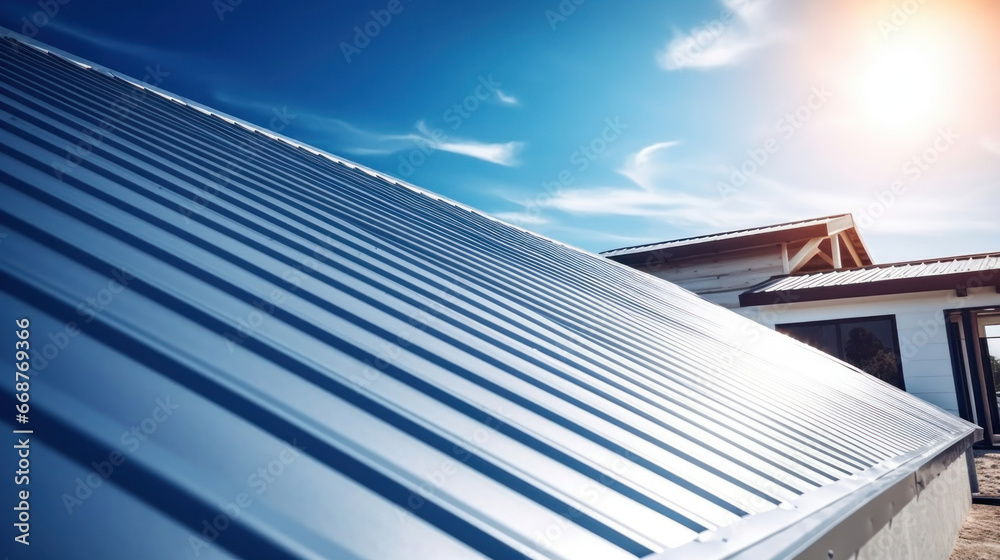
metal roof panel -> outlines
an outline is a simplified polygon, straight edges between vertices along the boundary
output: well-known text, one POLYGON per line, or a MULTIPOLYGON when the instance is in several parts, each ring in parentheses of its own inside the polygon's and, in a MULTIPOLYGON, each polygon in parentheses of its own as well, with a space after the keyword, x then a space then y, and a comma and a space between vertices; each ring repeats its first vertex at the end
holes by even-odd
MULTIPOLYGON (((970 434, 971 426, 849 367, 656 278, 541 237, 340 159, 110 73, 7 32, 0 44, 0 218, 0 298, 6 310, 31 317, 33 337, 72 341, 50 354, 37 354, 33 412, 45 458, 38 474, 53 485, 40 505, 39 527, 79 537, 43 544, 49 557, 107 552, 103 544, 115 527, 87 523, 94 513, 149 521, 129 524, 131 544, 111 556, 134 557, 148 547, 173 558, 203 545, 222 556, 313 557, 533 557, 636 558, 669 550, 808 498, 851 493, 845 482, 892 470, 899 456, 950 446, 970 434), (60 493, 116 448, 128 459, 69 519, 60 493), (179 406, 134 448, 122 432, 143 424, 165 397, 179 406), (254 503, 203 544, 204 521, 216 519, 243 492, 254 503)), ((0 395, 12 402, 9 384, 0 395)))

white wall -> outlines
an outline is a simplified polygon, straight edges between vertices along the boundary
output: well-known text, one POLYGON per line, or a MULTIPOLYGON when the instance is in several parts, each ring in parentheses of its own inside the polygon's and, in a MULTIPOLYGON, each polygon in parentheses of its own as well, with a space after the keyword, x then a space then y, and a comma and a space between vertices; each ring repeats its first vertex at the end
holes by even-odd
POLYGON ((960 456, 936 478, 913 500, 906 505, 897 515, 854 554, 851 560, 946 560, 950 557, 971 504, 971 494, 967 464, 964 456, 960 456))
POLYGON ((895 315, 902 358, 904 382, 908 392, 957 415, 958 406, 944 320, 944 310, 971 307, 1000 306, 1000 294, 991 288, 969 289, 969 295, 961 299, 954 290, 885 296, 880 296, 738 308, 733 310, 771 328, 778 324, 884 315, 895 315))
POLYGON ((739 294, 773 276, 785 273, 781 248, 780 244, 741 250, 672 260, 649 267, 638 267, 638 269, 671 282, 698 294, 703 298, 730 309, 739 307, 739 294))

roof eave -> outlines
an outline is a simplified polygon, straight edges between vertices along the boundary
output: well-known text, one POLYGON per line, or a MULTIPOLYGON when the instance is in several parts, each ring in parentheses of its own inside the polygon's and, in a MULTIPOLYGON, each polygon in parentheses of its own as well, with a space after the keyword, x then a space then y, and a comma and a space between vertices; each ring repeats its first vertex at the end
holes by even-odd
POLYGON ((950 290, 955 290, 961 294, 970 288, 993 287, 1000 293, 1000 271, 995 271, 985 279, 982 271, 968 271, 943 275, 893 279, 863 283, 823 286, 808 288, 771 291, 759 291, 768 284, 772 283, 777 279, 772 279, 741 294, 739 298, 741 307, 829 300, 950 290))
POLYGON ((792 507, 775 509, 750 519, 745 523, 731 525, 702 535, 699 540, 648 558, 652 560, 693 560, 697 559, 754 560, 760 558, 786 558, 800 560, 820 558, 848 559, 896 516, 954 461, 959 460, 975 442, 982 438, 982 428, 969 424, 968 429, 934 446, 912 452, 902 461, 875 467, 853 479, 846 479, 796 500, 792 507))
POLYGON ((819 223, 792 229, 788 229, 708 241, 664 248, 656 248, 640 251, 613 255, 601 254, 605 257, 627 265, 634 265, 644 263, 655 263, 692 256, 721 253, 730 251, 777 245, 798 239, 830 236, 827 223, 819 223))
POLYGON ((663 248, 665 244, 682 242, 686 240, 666 241, 639 247, 615 249, 599 253, 604 257, 629 266, 650 266, 671 260, 695 256, 715 254, 775 245, 820 237, 830 237, 843 233, 861 260, 859 266, 867 266, 873 264, 867 247, 857 228, 852 215, 848 213, 802 221, 804 225, 794 226, 795 222, 765 226, 763 228, 772 228, 793 225, 782 229, 737 235, 741 230, 719 233, 715 236, 734 235, 726 238, 701 241, 696 238, 691 239, 689 243, 683 243, 663 248))

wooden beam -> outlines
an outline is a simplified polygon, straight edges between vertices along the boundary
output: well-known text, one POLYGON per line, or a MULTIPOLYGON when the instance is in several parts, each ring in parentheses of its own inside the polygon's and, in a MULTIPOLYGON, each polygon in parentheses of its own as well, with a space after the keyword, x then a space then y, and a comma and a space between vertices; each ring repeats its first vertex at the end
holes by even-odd
POLYGON ((790 273, 794 273, 798 270, 811 259, 820 252, 819 247, 821 243, 825 238, 813 238, 808 241, 794 256, 789 259, 789 267, 790 273))
POLYGON ((846 231, 839 233, 853 260, 856 267, 864 266, 859 255, 854 247, 853 243, 847 235, 846 231))
POLYGON ((843 268, 842 264, 840 242, 840 234, 830 236, 831 246, 831 250, 832 264, 836 270, 843 268))
POLYGON ((828 235, 833 235, 847 230, 856 226, 850 214, 841 216, 840 216, 830 220, 827 225, 828 235))
MULTIPOLYGON (((790 273, 789 261, 788 248, 788 243, 781 243, 781 252, 783 272, 785 275, 790 273)), ((998 290, 1000 290, 1000 285, 998 285, 998 290)))

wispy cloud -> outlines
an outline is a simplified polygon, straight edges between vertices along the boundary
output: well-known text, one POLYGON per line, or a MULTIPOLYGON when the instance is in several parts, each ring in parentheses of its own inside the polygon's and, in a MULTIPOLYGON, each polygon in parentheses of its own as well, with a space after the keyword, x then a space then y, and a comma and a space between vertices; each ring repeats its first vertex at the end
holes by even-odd
POLYGON ((838 201, 825 200, 756 174, 740 193, 730 199, 723 198, 715 187, 715 177, 725 173, 725 169, 679 163, 670 155, 671 149, 679 145, 679 140, 653 143, 628 157, 618 173, 630 180, 631 185, 568 189, 545 201, 541 206, 575 215, 595 215, 658 219, 668 221, 672 226, 692 228, 726 228, 780 221, 803 213, 830 214, 825 209, 838 201))
MULTIPOLYGON (((357 155, 386 155, 414 150, 420 150, 424 152, 443 151, 505 166, 514 166, 519 164, 518 158, 526 143, 517 141, 490 143, 447 135, 442 129, 429 127, 424 121, 418 121, 411 132, 397 133, 385 133, 373 132, 336 118, 310 113, 296 113, 295 124, 332 139, 340 151, 357 155)), ((263 102, 242 100, 223 92, 215 92, 214 97, 222 102, 255 111, 271 111, 273 107, 263 102)))
POLYGON ((663 151, 678 145, 680 141, 667 141, 655 143, 642 149, 627 160, 625 166, 619 172, 647 191, 652 191, 655 187, 657 176, 665 171, 665 160, 658 157, 663 151))
POLYGON ((517 225, 528 226, 543 225, 550 222, 548 219, 539 215, 526 212, 521 212, 511 211, 509 212, 496 212, 492 214, 494 217, 503 221, 517 225))
POLYGON ((432 130, 422 121, 417 123, 416 128, 419 133, 406 135, 415 143, 426 143, 433 149, 449 152, 505 166, 513 166, 518 164, 518 156, 525 143, 516 141, 501 143, 485 143, 468 139, 448 138, 438 129, 432 130))
POLYGON ((518 158, 525 144, 519 141, 496 143, 488 143, 475 140, 448 136, 440 129, 431 129, 425 122, 420 121, 415 124, 413 132, 397 134, 387 134, 372 132, 359 128, 339 119, 307 116, 304 120, 305 124, 316 131, 337 134, 345 151, 355 154, 389 154, 417 149, 425 151, 442 151, 473 158, 504 166, 514 166, 519 163, 518 158))
MULTIPOLYGON (((708 166, 682 162, 687 159, 676 154, 678 140, 651 144, 627 157, 618 173, 629 179, 629 183, 568 189, 537 203, 550 219, 555 211, 581 218, 594 217, 646 219, 695 234, 712 232, 852 211, 857 219, 861 218, 865 232, 880 234, 933 235, 961 232, 982 233, 1000 231, 1000 225, 991 214, 994 204, 970 205, 970 201, 992 201, 996 199, 995 190, 988 178, 955 190, 948 177, 923 179, 919 183, 900 175, 906 182, 904 193, 886 200, 888 183, 824 186, 822 178, 811 175, 802 176, 803 183, 790 184, 757 172, 734 193, 721 194, 716 184, 735 170, 725 166, 708 166), (943 220, 942 216, 963 216, 962 220, 943 220)), ((1000 145, 985 140, 982 147, 1000 155, 1000 145)))
POLYGON ((716 18, 685 33, 677 31, 664 48, 657 53, 656 59, 661 68, 670 71, 689 69, 703 70, 734 65, 745 58, 747 54, 776 40, 780 34, 769 16, 767 8, 771 0, 723 0, 723 9, 716 18))
MULTIPOLYGON (((145 64, 162 64, 170 69, 174 68, 212 66, 209 62, 196 53, 170 50, 153 47, 139 42, 112 38, 94 31, 78 27, 58 18, 52 18, 48 26, 49 29, 79 41, 90 44, 104 50, 124 55, 145 64)), ((142 76, 132 76, 138 78, 142 76)))
POLYGON ((507 94, 501 90, 497 88, 496 93, 497 97, 500 102, 507 105, 519 105, 519 99, 511 95, 507 94))

